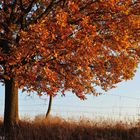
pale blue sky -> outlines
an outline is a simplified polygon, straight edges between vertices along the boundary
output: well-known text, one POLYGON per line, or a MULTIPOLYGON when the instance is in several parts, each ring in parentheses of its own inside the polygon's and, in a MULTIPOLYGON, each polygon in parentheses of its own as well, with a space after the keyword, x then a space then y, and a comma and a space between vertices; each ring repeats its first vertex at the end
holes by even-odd
MULTIPOLYGON (((92 118, 95 117, 106 117, 104 116, 115 118, 119 117, 119 118, 124 116, 133 118, 139 114, 140 114, 140 77, 140 68, 139 68, 136 73, 135 77, 133 79, 126 82, 119 83, 117 87, 116 88, 109 91, 105 94, 97 97, 90 95, 89 95, 87 100, 83 101, 82 101, 74 95, 73 94, 68 92, 65 97, 57 96, 56 96, 53 101, 52 112, 50 112, 54 115, 60 115, 63 117, 78 117, 83 116, 92 118)), ((36 94, 31 94, 29 97, 27 94, 19 92, 19 108, 20 116, 26 116, 33 117, 36 115, 41 114, 45 115, 46 109, 47 109, 48 97, 43 96, 41 100, 36 94)), ((4 87, 0 86, 0 113, 1 117, 3 115, 4 95, 4 87)))

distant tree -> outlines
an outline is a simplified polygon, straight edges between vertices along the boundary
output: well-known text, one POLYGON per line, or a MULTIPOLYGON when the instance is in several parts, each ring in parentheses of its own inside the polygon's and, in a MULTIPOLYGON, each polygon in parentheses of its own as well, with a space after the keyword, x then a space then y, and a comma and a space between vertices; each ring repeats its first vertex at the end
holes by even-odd
POLYGON ((45 116, 45 120, 46 118, 47 120, 50 115, 51 110, 52 106, 52 104, 53 96, 51 94, 49 97, 49 101, 47 111, 45 116))
POLYGON ((40 97, 43 94, 55 95, 55 94, 60 93, 64 94, 64 92, 70 90, 80 98, 85 100, 85 95, 91 93, 96 94, 95 86, 100 86, 103 90, 107 90, 113 87, 119 82, 130 79, 133 77, 139 62, 140 50, 140 4, 139 0, 0 0, 0 80, 5 86, 5 101, 4 126, 9 126, 18 123, 18 88, 28 92, 32 91, 36 91, 40 97))

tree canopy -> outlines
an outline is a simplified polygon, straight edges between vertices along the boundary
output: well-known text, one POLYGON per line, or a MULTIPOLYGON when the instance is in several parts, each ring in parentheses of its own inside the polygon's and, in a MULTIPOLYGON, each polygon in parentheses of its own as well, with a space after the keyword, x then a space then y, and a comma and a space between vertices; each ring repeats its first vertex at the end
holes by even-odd
POLYGON ((96 94, 96 86, 100 86, 103 90, 107 90, 115 86, 119 82, 130 79, 133 77, 139 62, 140 62, 140 4, 139 0, 62 0, 0 0, 0 79, 2 83, 6 79, 14 77, 19 88, 23 89, 23 91, 36 91, 40 94, 45 93, 52 95, 56 94, 59 90, 63 95, 65 91, 70 90, 83 100, 86 94, 91 93, 96 94))

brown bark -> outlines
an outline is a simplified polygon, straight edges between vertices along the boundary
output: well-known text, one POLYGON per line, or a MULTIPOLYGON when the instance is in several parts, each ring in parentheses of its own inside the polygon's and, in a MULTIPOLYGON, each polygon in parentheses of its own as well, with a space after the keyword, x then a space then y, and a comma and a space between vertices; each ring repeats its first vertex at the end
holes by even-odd
POLYGON ((50 114, 51 109, 52 105, 52 101, 53 97, 54 96, 50 95, 48 108, 47 111, 45 118, 46 120, 50 114))
POLYGON ((11 128, 16 125, 18 124, 19 117, 18 114, 18 87, 15 82, 14 78, 9 79, 11 80, 5 80, 5 103, 4 118, 4 128, 5 130, 11 128))

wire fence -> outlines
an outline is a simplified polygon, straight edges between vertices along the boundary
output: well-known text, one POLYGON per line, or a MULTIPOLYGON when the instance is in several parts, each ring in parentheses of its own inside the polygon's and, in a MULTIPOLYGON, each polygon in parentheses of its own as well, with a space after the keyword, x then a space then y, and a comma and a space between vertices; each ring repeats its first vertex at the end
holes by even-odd
MULTIPOLYGON (((93 103, 87 104, 83 104, 71 102, 71 100, 75 97, 71 96, 67 96, 66 99, 68 101, 64 102, 61 98, 56 98, 52 105, 52 107, 51 114, 55 116, 60 116, 66 118, 71 117, 76 118, 83 117, 95 119, 96 118, 104 118, 123 119, 139 119, 140 117, 140 98, 125 96, 109 94, 106 96, 110 97, 110 100, 115 97, 115 102, 117 99, 117 104, 115 103, 109 104, 102 104, 98 105, 98 100, 96 104, 96 105, 93 103), (129 103, 128 101, 129 99, 129 103)), ((40 100, 37 98, 28 98, 24 96, 24 98, 22 97, 19 102, 19 112, 21 116, 26 116, 35 117, 35 116, 40 114, 45 115, 48 105, 48 98, 43 98, 45 99, 40 100)), ((4 101, 1 97, 0 99, 0 116, 3 116, 4 108, 4 101)), ((98 98, 94 99, 97 100, 97 99, 98 98)), ((89 100, 92 101, 94 100, 89 100)))

